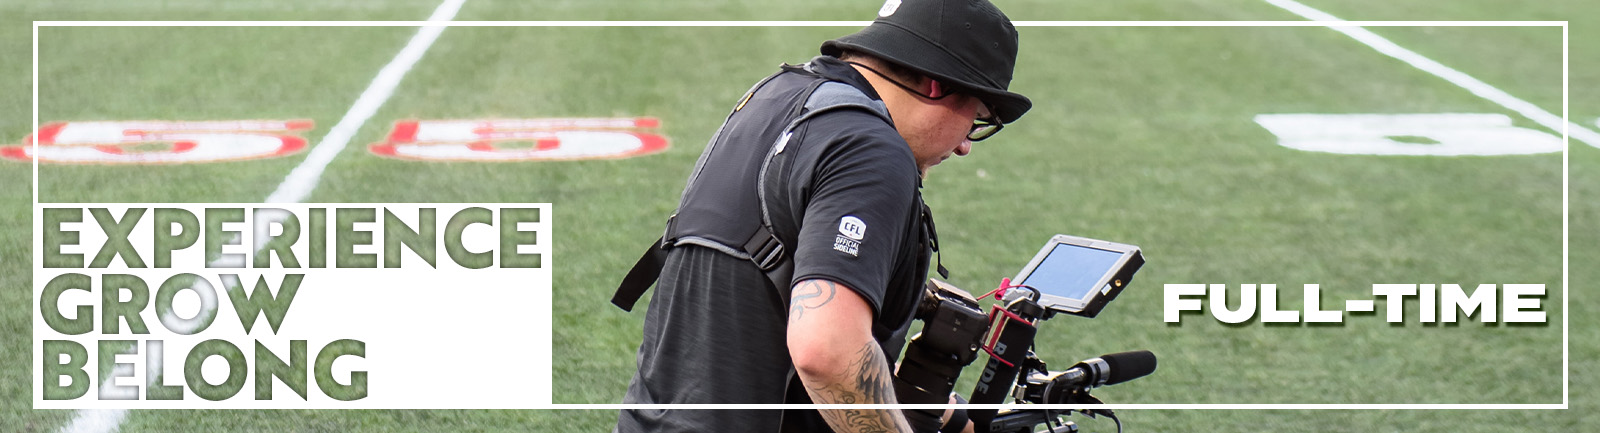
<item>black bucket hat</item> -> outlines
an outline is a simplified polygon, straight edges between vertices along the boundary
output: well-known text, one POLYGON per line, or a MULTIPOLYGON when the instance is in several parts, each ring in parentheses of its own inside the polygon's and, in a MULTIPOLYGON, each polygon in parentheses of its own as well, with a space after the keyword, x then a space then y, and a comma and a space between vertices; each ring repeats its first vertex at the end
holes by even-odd
POLYGON ((825 42, 821 46, 821 54, 837 57, 845 49, 866 53, 972 93, 992 107, 1001 122, 1010 123, 1021 117, 1033 105, 1027 97, 1007 90, 1012 77, 1018 50, 1018 34, 1009 19, 988 0, 888 0, 879 12, 879 18, 858 32, 825 42))

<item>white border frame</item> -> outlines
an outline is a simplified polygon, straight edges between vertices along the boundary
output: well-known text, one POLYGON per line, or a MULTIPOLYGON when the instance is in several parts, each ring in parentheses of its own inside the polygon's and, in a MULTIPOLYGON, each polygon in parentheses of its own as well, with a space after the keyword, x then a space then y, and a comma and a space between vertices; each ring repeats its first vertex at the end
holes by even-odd
MULTIPOLYGON (((1016 27, 1435 27, 1562 27, 1563 139, 1567 147, 1563 152, 1563 175, 1562 366, 1562 402, 1558 404, 1529 403, 1525 404, 1138 404, 1070 405, 1027 405, 1009 404, 961 405, 965 408, 996 409, 1081 409, 1089 407, 1115 409, 1210 409, 1243 410, 1286 409, 1294 410, 1317 409, 1349 410, 1354 409, 1413 410, 1461 409, 1470 410, 1539 409, 1568 409, 1570 401, 1570 152, 1571 148, 1569 106, 1570 49, 1568 21, 1013 21, 1016 27)), ((425 21, 33 21, 33 78, 33 133, 39 130, 39 27, 47 27, 773 27, 863 27, 870 21, 453 21, 447 24, 425 21)), ((890 409, 947 408, 955 405, 925 405, 903 404, 889 405, 751 404, 552 404, 533 406, 528 409, 782 409, 811 408, 815 409, 862 408, 890 409)), ((38 162, 36 157, 33 162, 33 214, 36 222, 40 220, 38 162)), ((34 269, 41 268, 42 237, 37 222, 32 225, 34 245, 34 269)), ((33 390, 39 389, 39 377, 35 376, 33 390)), ((31 145, 36 156, 38 144, 36 140, 31 145)))

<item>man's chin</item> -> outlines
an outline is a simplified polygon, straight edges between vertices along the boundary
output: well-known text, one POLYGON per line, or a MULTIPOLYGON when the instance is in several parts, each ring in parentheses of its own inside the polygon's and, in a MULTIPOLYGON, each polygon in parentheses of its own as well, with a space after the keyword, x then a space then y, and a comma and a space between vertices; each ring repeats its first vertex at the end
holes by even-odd
POLYGON ((921 166, 920 171, 923 178, 926 179, 928 175, 932 168, 944 162, 950 157, 947 156, 931 163, 921 166))

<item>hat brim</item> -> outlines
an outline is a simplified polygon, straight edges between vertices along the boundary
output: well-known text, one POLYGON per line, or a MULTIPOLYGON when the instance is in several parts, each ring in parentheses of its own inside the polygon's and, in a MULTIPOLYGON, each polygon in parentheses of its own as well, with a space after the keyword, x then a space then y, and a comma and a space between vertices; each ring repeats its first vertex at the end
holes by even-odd
POLYGON ((948 84, 952 84, 970 92, 992 107, 1000 122, 1008 124, 1014 122, 1032 107, 1031 100, 1020 94, 1006 90, 984 77, 977 69, 967 64, 941 46, 891 23, 877 22, 855 33, 824 42, 821 47, 822 55, 837 56, 845 49, 862 52, 899 65, 948 84))

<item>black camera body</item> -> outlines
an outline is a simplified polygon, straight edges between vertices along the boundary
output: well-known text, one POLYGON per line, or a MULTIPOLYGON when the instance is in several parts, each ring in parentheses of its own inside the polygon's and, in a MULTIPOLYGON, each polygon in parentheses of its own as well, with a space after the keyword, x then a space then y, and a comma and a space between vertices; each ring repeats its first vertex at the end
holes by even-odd
MULTIPOLYGON (((929 280, 915 317, 925 323, 922 332, 911 338, 894 378, 894 384, 898 402, 906 404, 946 404, 963 367, 972 363, 977 357, 983 338, 989 327, 978 301, 965 291, 938 280, 929 280)), ((932 431, 938 428, 942 409, 917 409, 905 411, 911 424, 919 431, 932 431)))

